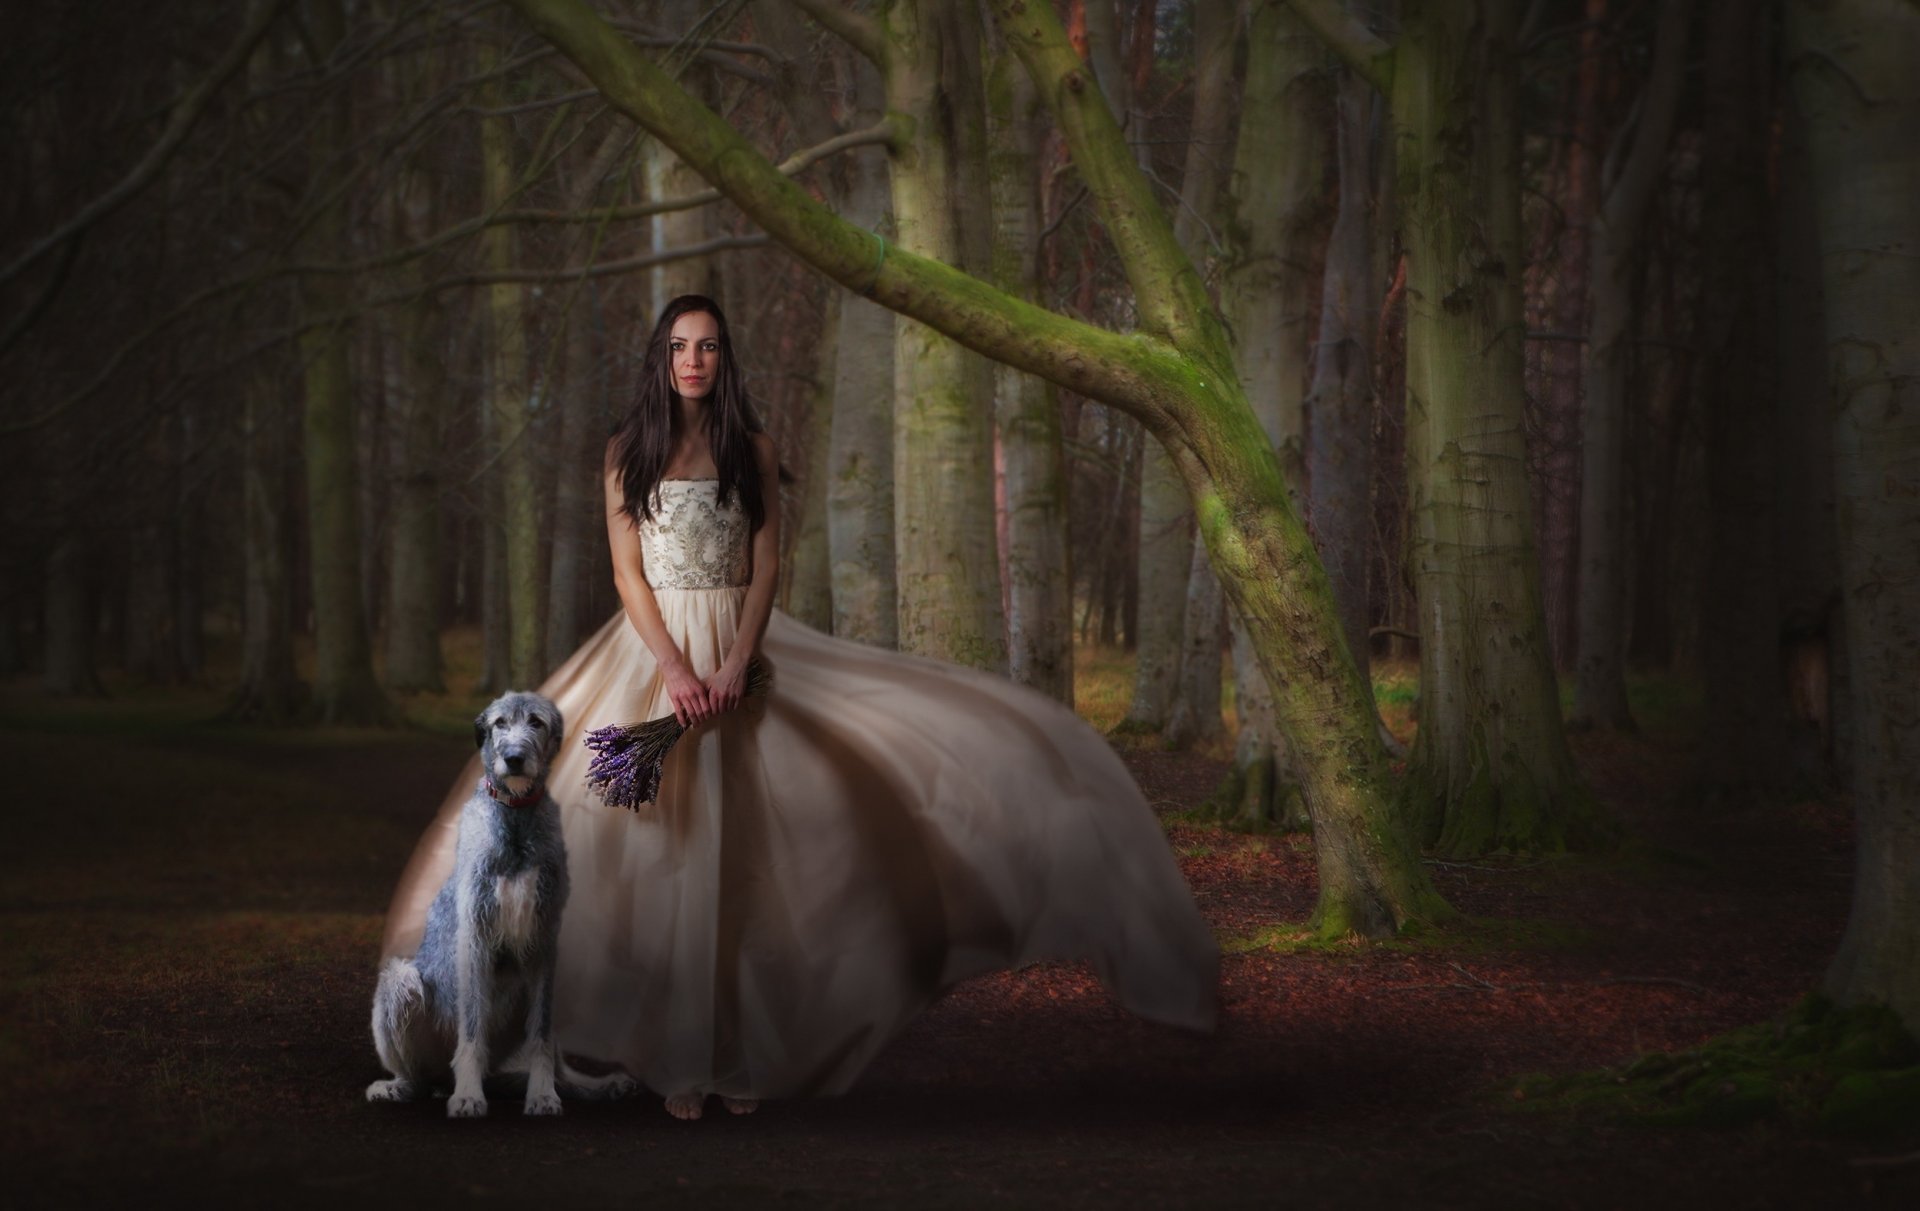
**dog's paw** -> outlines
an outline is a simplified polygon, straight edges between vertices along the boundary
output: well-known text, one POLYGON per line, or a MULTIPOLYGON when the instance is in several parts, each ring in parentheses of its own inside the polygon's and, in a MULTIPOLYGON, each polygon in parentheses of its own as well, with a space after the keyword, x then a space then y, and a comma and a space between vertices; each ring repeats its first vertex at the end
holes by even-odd
POLYGON ((396 1102, 412 1100, 416 1091, 410 1082, 399 1078, 376 1081, 368 1086, 365 1092, 366 1099, 370 1102, 396 1102))
POLYGON ((448 1118, 473 1118, 484 1117, 488 1112, 488 1103, 483 1096, 456 1094, 448 1100, 447 1112, 448 1118))
POLYGON ((529 1116, 557 1116, 563 1113, 562 1103, 557 1093, 549 1091, 542 1094, 529 1093, 524 1104, 523 1113, 529 1116))
POLYGON ((623 1072, 610 1073, 605 1079, 604 1094, 607 1098, 622 1099, 637 1096, 643 1088, 638 1080, 623 1072))

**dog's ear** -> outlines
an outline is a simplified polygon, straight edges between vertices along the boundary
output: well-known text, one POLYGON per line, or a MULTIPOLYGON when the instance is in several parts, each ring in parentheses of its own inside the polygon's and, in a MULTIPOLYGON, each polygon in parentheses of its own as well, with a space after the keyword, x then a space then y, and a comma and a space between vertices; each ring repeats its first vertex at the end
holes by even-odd
POLYGON ((483 711, 475 717, 473 723, 475 744, 477 748, 484 747, 487 731, 487 712, 483 711))
POLYGON ((549 760, 558 755, 563 745, 565 727, 563 717, 558 709, 549 702, 545 704, 549 722, 548 751, 546 755, 549 760))

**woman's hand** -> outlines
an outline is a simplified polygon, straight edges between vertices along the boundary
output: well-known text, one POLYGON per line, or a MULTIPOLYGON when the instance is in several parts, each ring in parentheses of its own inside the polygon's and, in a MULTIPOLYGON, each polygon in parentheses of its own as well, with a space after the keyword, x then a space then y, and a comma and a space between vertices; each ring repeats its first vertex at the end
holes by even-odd
POLYGON ((705 721, 716 713, 711 701, 708 687, 699 680, 683 662, 664 669, 669 696, 674 708, 674 713, 682 728, 691 728, 705 721))
POLYGON ((706 680, 706 688, 709 702, 714 713, 727 711, 739 706, 744 699, 747 675, 746 663, 728 660, 706 680))

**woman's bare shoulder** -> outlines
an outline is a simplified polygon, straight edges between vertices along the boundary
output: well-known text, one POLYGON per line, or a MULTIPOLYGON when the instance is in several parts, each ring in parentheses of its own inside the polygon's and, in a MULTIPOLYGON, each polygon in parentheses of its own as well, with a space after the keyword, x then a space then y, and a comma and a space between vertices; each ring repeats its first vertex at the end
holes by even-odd
POLYGON ((763 431, 750 434, 756 467, 763 476, 777 474, 778 462, 777 450, 770 435, 763 431))

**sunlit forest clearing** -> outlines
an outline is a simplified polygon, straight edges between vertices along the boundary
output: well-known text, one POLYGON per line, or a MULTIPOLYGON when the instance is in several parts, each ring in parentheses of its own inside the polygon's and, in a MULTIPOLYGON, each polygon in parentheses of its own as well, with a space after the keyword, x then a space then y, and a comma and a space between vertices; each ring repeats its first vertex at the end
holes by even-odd
MULTIPOLYGON (((1901 0, 236 0, 22 9, 0 29, 0 385, 0 694, 15 800, 0 860, 0 1158, 28 1203, 654 1198, 865 1205, 1910 1205, 1920 1188, 1920 405, 1920 10, 1901 0), (748 574, 844 668, 940 661, 1082 742, 1048 797, 1001 827, 1049 819, 1048 803, 1127 803, 1006 858, 1102 857, 1103 924, 1177 900, 1188 987, 1221 951, 1218 1031, 1194 1035, 1132 1015, 1087 964, 1048 962, 959 983, 904 1029, 843 1097, 791 1098, 685 1129, 656 1097, 455 1125, 444 1102, 370 1106, 369 1002, 397 878, 476 744, 475 712, 507 689, 554 688, 596 632, 657 590, 604 501, 609 432, 685 440, 701 406, 645 350, 683 295, 719 300, 771 512, 748 574), (1167 895, 1125 898, 1115 849, 1078 848, 1123 818, 1167 895)), ((884 798, 876 775, 769 790, 766 820, 807 793, 861 809, 884 798)), ((884 717, 860 724, 879 752, 904 732, 884 717)))

